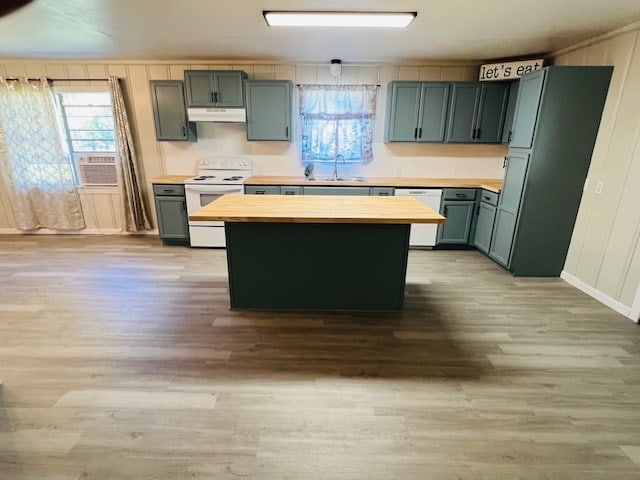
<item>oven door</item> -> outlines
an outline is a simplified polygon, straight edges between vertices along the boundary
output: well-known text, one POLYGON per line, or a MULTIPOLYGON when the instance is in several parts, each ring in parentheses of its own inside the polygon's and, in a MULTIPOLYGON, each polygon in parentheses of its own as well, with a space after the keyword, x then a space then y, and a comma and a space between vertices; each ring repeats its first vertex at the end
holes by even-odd
MULTIPOLYGON (((204 206, 226 194, 243 194, 243 185, 191 185, 187 184, 185 187, 187 210, 188 215, 190 215, 204 206)), ((200 221, 196 222, 189 222, 189 225, 202 226, 223 226, 223 221, 217 221, 205 222, 200 221)))

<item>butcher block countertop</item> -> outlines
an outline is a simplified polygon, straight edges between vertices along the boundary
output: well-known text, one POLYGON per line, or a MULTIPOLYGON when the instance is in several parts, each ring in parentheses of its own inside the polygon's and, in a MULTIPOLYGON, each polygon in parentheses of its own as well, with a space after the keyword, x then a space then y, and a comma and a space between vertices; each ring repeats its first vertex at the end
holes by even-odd
POLYGON ((438 223, 443 223, 445 218, 412 197, 356 196, 318 196, 310 195, 298 196, 276 195, 225 195, 188 216, 190 221, 256 222, 289 223, 356 223, 379 224, 438 223))
POLYGON ((503 183, 502 179, 473 178, 425 178, 393 177, 376 177, 366 178, 365 181, 335 181, 317 180, 311 181, 307 180, 303 177, 285 176, 252 176, 245 180, 245 185, 279 185, 296 186, 300 185, 309 186, 357 186, 380 187, 411 188, 482 188, 496 193, 500 193, 503 183))
POLYGON ((192 173, 191 175, 166 175, 158 177, 153 178, 151 184, 184 184, 186 180, 195 177, 192 173))

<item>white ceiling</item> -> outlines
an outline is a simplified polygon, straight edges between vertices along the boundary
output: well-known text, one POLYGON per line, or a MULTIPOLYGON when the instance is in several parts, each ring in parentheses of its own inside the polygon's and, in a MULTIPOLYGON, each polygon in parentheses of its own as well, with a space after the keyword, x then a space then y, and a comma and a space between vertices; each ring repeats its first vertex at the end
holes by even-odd
POLYGON ((268 0, 36 0, 29 5, 0 19, 0 58, 103 59, 221 59, 302 62, 326 62, 333 57, 347 62, 390 62, 407 63, 431 60, 487 60, 536 55, 553 51, 640 20, 640 0, 268 0), (262 10, 346 10, 417 11, 418 15, 410 27, 406 29, 269 28, 264 22, 262 10))

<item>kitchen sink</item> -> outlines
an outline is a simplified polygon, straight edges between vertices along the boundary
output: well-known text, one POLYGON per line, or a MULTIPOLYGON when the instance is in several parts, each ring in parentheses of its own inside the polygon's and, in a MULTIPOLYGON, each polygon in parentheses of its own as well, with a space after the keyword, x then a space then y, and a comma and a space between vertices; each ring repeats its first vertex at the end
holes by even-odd
POLYGON ((367 178, 363 177, 341 177, 335 178, 331 177, 328 177, 324 178, 309 178, 306 180, 311 181, 319 181, 344 182, 365 182, 367 178))

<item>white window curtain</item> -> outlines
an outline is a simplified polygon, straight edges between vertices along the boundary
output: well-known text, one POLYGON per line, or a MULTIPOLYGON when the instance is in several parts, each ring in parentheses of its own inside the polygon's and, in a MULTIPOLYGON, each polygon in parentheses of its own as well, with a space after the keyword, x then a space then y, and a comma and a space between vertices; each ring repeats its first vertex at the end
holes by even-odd
POLYGON ((0 172, 8 192, 18 229, 25 230, 44 228, 59 230, 76 230, 86 228, 79 195, 74 182, 73 168, 64 152, 51 89, 46 79, 31 81, 25 79, 9 81, 0 77, 0 172))
POLYGON ((129 123, 124 99, 118 77, 111 76, 108 80, 109 88, 111 94, 115 123, 116 141, 120 163, 120 185, 121 208, 124 220, 125 231, 136 232, 150 229, 149 217, 142 192, 140 177, 138 169, 134 143, 129 123))
POLYGON ((332 162, 339 154, 345 163, 366 163, 372 159, 372 142, 375 117, 377 85, 300 85, 300 109, 302 133, 302 161, 319 162, 332 162))

